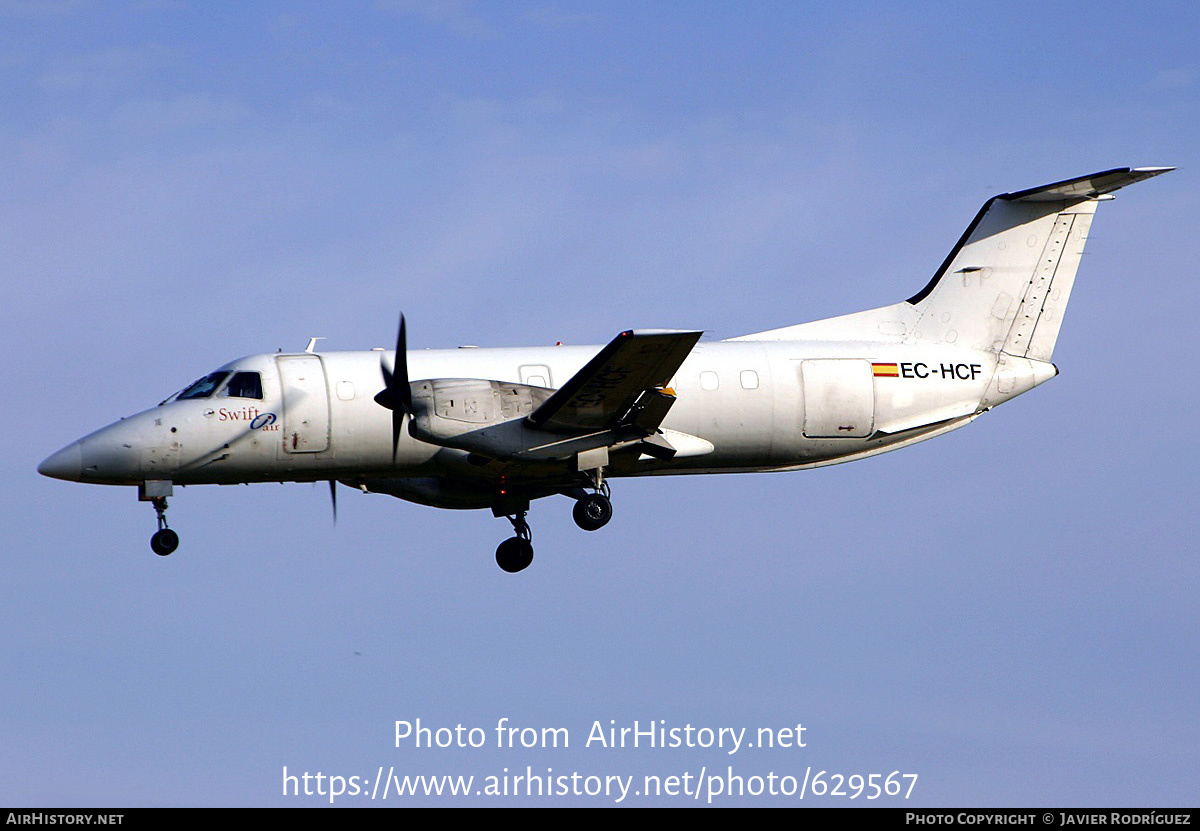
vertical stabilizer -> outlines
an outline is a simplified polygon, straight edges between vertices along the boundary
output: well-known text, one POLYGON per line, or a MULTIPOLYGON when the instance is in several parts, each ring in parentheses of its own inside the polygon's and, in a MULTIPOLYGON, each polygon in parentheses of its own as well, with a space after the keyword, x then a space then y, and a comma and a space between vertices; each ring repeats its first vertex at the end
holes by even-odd
POLYGON ((919 313, 906 341, 957 345, 1046 361, 1050 359, 1098 201, 1117 189, 1171 170, 1167 168, 1116 169, 992 198, 983 207, 929 284, 907 302, 919 313))

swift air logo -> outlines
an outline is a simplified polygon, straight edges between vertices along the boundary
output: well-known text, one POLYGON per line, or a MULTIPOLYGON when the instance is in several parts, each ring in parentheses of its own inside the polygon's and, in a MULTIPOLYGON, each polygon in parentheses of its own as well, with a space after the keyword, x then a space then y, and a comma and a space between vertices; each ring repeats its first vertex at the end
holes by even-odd
POLYGON ((932 378, 944 380, 963 380, 968 381, 978 379, 982 373, 982 364, 946 363, 932 365, 921 362, 912 363, 872 363, 873 376, 923 379, 932 378))
POLYGON ((277 417, 275 413, 257 413, 250 423, 251 430, 261 430, 265 432, 276 431, 280 429, 277 423, 277 417))
POLYGON ((221 422, 248 422, 250 430, 260 430, 264 432, 279 431, 278 416, 273 412, 261 412, 257 407, 249 406, 240 408, 230 408, 222 407, 217 410, 210 409, 205 412, 205 417, 214 417, 221 422))
POLYGON ((218 420, 222 422, 229 421, 253 421, 261 415, 261 411, 256 407, 249 406, 245 407, 233 408, 221 407, 216 412, 218 420))

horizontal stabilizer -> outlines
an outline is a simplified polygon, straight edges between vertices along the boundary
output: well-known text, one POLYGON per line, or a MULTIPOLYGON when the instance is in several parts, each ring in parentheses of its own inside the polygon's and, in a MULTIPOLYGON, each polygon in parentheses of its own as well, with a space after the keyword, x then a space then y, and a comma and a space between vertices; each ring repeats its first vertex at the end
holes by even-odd
POLYGON ((1119 168, 1037 187, 1009 194, 1002 194, 998 198, 1008 201, 1066 201, 1078 199, 1094 198, 1111 193, 1121 188, 1173 170, 1175 167, 1146 167, 1142 168, 1119 168))

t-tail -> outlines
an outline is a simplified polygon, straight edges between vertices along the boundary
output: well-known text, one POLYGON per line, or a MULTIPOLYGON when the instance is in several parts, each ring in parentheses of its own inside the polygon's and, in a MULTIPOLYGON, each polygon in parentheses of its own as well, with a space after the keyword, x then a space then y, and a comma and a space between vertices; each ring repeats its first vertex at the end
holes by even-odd
POLYGON ((909 340, 953 344, 1042 361, 1050 361, 1097 205, 1117 189, 1169 171, 1171 167, 1116 169, 992 198, 986 203, 927 286, 907 301, 919 313, 909 340))
POLYGON ((907 301, 878 309, 744 336, 748 340, 855 340, 959 346, 1049 363, 1097 205, 1123 187, 1175 169, 1168 167, 1115 169, 989 198, 927 285, 907 301))

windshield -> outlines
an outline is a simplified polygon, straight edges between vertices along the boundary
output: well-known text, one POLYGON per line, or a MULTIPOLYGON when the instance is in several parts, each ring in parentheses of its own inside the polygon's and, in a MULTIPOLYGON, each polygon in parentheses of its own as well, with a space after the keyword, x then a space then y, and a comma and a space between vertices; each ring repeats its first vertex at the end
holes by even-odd
POLYGON ((176 400, 197 399, 210 397, 216 389, 230 373, 226 371, 217 371, 210 374, 194 382, 176 396, 176 400))

